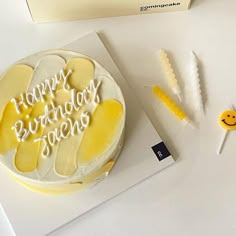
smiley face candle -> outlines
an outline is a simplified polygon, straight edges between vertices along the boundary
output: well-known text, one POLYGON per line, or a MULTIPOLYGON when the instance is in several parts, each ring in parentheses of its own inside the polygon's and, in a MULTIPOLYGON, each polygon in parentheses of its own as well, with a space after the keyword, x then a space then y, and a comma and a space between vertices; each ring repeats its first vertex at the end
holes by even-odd
POLYGON ((222 128, 225 129, 225 132, 223 136, 217 151, 218 156, 221 152, 226 139, 226 137, 228 133, 228 131, 231 131, 236 129, 236 111, 232 110, 225 110, 219 117, 219 123, 222 128))
POLYGON ((236 129, 236 111, 232 110, 228 110, 224 112, 220 115, 219 120, 219 122, 222 127, 223 128, 227 130, 232 130, 236 129))

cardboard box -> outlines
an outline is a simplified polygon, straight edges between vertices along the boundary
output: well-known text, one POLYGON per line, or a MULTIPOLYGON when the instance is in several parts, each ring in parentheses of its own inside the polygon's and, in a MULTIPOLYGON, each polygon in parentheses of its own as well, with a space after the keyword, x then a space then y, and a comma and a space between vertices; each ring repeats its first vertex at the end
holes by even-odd
POLYGON ((27 0, 27 2, 33 21, 38 23, 43 22, 58 21, 73 20, 95 18, 101 17, 116 16, 136 14, 154 13, 171 11, 184 10, 188 9, 190 6, 191 0, 27 0))

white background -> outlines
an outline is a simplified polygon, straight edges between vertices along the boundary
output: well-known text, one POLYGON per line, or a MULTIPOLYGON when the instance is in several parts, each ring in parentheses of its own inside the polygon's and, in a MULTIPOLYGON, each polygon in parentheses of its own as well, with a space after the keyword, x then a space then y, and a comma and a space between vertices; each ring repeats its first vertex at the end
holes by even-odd
MULTIPOLYGON (((137 93, 143 106, 162 138, 166 143, 177 161, 176 165, 169 168, 102 206, 92 211, 73 223, 53 234, 58 236, 91 235, 159 235, 163 236, 170 235, 193 236, 204 235, 236 235, 236 144, 236 132, 231 132, 221 156, 216 156, 215 151, 223 131, 217 124, 218 115, 232 104, 236 104, 235 61, 236 47, 236 2, 232 0, 225 1, 219 0, 195 0, 190 11, 161 14, 121 17, 49 24, 33 24, 24 1, 14 0, 9 0, 1 3, 0 12, 0 72, 4 71, 8 65, 23 57, 40 50, 58 48, 91 31, 96 30, 116 63, 127 80, 137 93), (195 121, 200 121, 199 128, 195 130, 184 126, 174 117, 158 102, 153 106, 151 92, 145 86, 156 82, 166 88, 166 83, 156 53, 161 48, 167 49, 171 54, 178 77, 185 95, 185 102, 183 106, 195 121), (201 61, 201 78, 206 108, 205 116, 200 119, 194 110, 190 85, 189 56, 190 50, 194 50, 201 61)), ((10 229, 1 215, 0 220, 0 235, 11 235, 10 229)))

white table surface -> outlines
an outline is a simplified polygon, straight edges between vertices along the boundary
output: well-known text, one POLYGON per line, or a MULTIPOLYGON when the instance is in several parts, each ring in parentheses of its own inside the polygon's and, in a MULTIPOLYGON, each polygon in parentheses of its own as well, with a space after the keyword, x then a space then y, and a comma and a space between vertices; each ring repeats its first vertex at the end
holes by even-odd
MULTIPOLYGON (((0 14, 0 72, 4 71, 8 65, 20 58, 40 50, 60 47, 91 31, 96 30, 105 44, 124 76, 138 94, 146 111, 162 138, 166 143, 177 161, 176 165, 169 168, 109 202, 85 215, 52 235, 58 236, 91 235, 115 236, 126 235, 159 235, 164 236, 175 235, 188 236, 211 235, 218 236, 225 235, 230 236, 236 235, 236 144, 236 133, 231 132, 221 156, 216 156, 215 151, 223 131, 217 124, 217 117, 222 111, 232 104, 236 104, 235 61, 236 45, 236 4, 235 0, 224 1, 220 0, 195 0, 190 11, 161 14, 121 17, 49 24, 33 24, 24 1, 15 0, 1 1, 0 14), (201 119, 200 128, 193 131, 185 127, 162 106, 157 102, 155 107, 150 105, 151 94, 143 86, 159 81, 160 85, 165 86, 165 81, 155 52, 160 48, 165 48, 169 50, 175 60, 175 66, 178 70, 181 86, 189 88, 189 52, 193 49, 201 60, 201 69, 202 83, 206 100, 206 112, 205 117, 201 119)), ((0 210, 0 235, 13 235, 8 223, 0 210)), ((189 113, 193 114, 193 108, 190 101, 184 105, 189 113)), ((190 95, 186 95, 185 100, 190 100, 190 95)))

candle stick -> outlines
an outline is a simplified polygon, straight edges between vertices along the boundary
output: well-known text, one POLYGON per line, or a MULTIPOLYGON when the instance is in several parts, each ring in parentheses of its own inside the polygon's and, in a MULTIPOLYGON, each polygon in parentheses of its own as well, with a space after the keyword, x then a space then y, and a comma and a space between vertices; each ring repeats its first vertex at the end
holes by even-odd
POLYGON ((154 87, 153 85, 153 92, 163 103, 176 117, 182 121, 183 121, 188 124, 193 128, 194 128, 190 120, 182 109, 166 94, 159 86, 155 85, 154 87))
POLYGON ((191 53, 191 74, 193 90, 194 90, 195 102, 197 111, 202 113, 204 112, 203 101, 201 88, 199 75, 198 66, 198 62, 196 57, 193 51, 191 53))
POLYGON ((222 113, 219 118, 219 123, 222 128, 226 130, 225 131, 222 137, 219 145, 217 149, 217 153, 218 155, 220 154, 225 143, 225 141, 227 137, 228 132, 236 129, 236 111, 234 110, 227 110, 222 113))
POLYGON ((220 155, 222 151, 224 145, 228 134, 228 130, 225 130, 222 137, 216 152, 218 156, 219 155, 220 155))
POLYGON ((160 61, 165 72, 167 80, 168 80, 169 87, 170 87, 175 95, 177 95, 181 103, 182 101, 182 96, 180 88, 178 84, 178 82, 172 66, 168 57, 167 53, 162 49, 160 51, 160 61))

